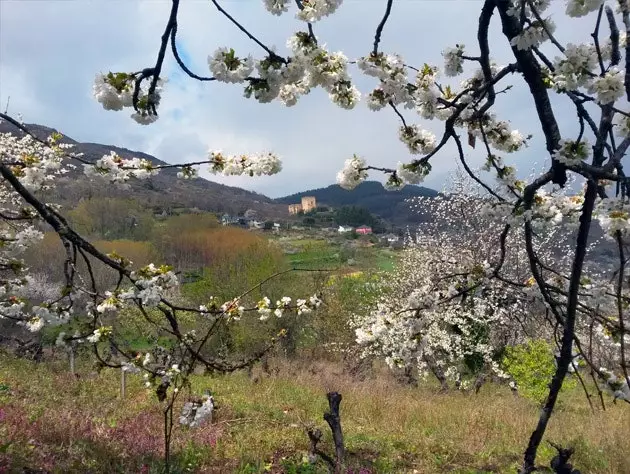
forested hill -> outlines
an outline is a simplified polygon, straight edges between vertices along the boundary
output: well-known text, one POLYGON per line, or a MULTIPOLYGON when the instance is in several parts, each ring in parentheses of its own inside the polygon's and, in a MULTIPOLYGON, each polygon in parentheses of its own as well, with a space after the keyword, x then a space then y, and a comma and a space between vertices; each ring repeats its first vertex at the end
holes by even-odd
MULTIPOLYGON (((58 178, 55 190, 47 199, 73 208, 83 198, 98 198, 102 197, 133 198, 157 212, 168 211, 177 208, 196 208, 207 211, 235 214, 243 213, 248 209, 253 209, 267 217, 279 217, 289 215, 286 207, 263 195, 239 188, 224 185, 201 178, 190 180, 177 179, 177 169, 166 169, 147 180, 132 180, 130 188, 126 190, 97 180, 91 181, 82 174, 82 166, 78 165, 78 171, 67 176, 58 178)), ((145 158, 157 165, 165 163, 150 155, 112 145, 79 142, 65 135, 62 142, 75 144, 72 151, 84 153, 83 158, 93 162, 113 150, 123 158, 145 158)), ((45 126, 34 124, 25 125, 38 137, 45 138, 56 130, 45 126)), ((23 134, 8 122, 0 122, 0 133, 8 133, 23 134)))
POLYGON ((365 181, 351 191, 345 190, 338 185, 331 185, 327 187, 305 191, 276 199, 276 201, 284 204, 299 203, 302 196, 315 196, 318 204, 338 207, 352 205, 366 208, 373 214, 393 223, 400 224, 415 222, 419 220, 418 215, 412 212, 405 200, 413 197, 422 196, 434 197, 438 195, 437 191, 425 187, 409 185, 398 191, 387 191, 380 182, 372 181, 365 181))

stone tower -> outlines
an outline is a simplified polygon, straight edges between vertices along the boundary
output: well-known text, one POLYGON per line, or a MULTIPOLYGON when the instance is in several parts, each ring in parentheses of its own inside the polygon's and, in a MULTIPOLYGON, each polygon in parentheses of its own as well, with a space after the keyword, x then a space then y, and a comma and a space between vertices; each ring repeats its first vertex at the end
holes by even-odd
POLYGON ((304 213, 306 213, 316 208, 316 198, 313 196, 305 196, 301 198, 302 209, 304 213))

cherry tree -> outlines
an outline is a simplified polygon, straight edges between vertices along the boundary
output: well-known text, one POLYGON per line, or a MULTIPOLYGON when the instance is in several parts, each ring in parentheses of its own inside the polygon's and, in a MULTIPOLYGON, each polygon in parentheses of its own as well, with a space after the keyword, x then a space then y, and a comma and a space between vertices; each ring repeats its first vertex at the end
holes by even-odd
MULTIPOLYGON (((381 281, 381 298, 368 314, 356 314, 352 321, 359 344, 365 347, 367 353, 382 355, 392 368, 418 369, 421 375, 434 374, 445 389, 451 381, 463 389, 473 385, 478 390, 488 375, 508 379, 498 362, 507 347, 536 339, 557 342, 556 326, 531 273, 526 249, 518 243, 524 238, 522 228, 506 229, 505 215, 497 212, 492 197, 468 175, 461 171, 452 177, 446 189, 435 198, 420 197, 411 200, 412 207, 429 219, 419 225, 415 235, 409 235, 406 246, 394 271, 381 281)), ((571 234, 563 226, 536 220, 535 251, 544 266, 542 272, 551 281, 563 272, 569 272, 571 263, 571 234)), ((601 281, 607 270, 596 254, 602 239, 597 239, 588 245, 589 259, 585 274, 592 281, 601 281)), ((569 370, 586 386, 574 360, 569 370)), ((597 341, 590 347, 600 351, 609 346, 603 341, 597 341)), ((596 384, 605 382, 590 372, 596 384)), ((498 194, 502 191, 499 184, 492 191, 498 194)))
MULTIPOLYGON (((93 94, 106 110, 129 110, 134 120, 145 126, 157 121, 161 97, 169 91, 162 70, 167 49, 190 79, 242 85, 245 97, 264 103, 279 101, 291 107, 317 87, 325 90, 334 104, 352 110, 362 98, 351 77, 351 69, 375 79, 377 86, 363 97, 372 111, 391 110, 401 121, 397 134, 411 156, 387 168, 369 165, 370 157, 349 157, 337 177, 339 184, 350 190, 374 171, 385 173, 389 189, 423 182, 438 155, 446 159, 451 149, 467 174, 483 189, 484 215, 492 217, 496 250, 479 256, 475 251, 462 256, 454 286, 423 280, 422 273, 411 283, 420 290, 405 304, 410 313, 421 314, 429 307, 451 306, 454 298, 472 295, 465 317, 473 323, 490 324, 489 314, 506 305, 499 299, 512 294, 517 306, 498 317, 511 322, 519 316, 524 284, 541 301, 549 334, 558 337, 559 351, 556 368, 542 412, 525 450, 522 473, 533 472, 537 453, 565 377, 572 367, 576 350, 598 380, 603 380, 616 396, 627 401, 629 376, 627 356, 628 335, 627 236, 630 225, 630 205, 623 161, 629 145, 630 117, 626 107, 630 94, 630 44, 625 40, 630 26, 630 6, 627 0, 566 0, 567 27, 576 18, 591 17, 594 31, 579 44, 562 44, 554 23, 547 13, 550 0, 484 0, 480 5, 475 46, 471 50, 445 37, 443 48, 444 64, 409 64, 398 54, 379 50, 394 1, 384 0, 384 17, 375 20, 375 39, 362 58, 348 58, 341 52, 330 52, 315 35, 316 25, 341 8, 339 0, 263 0, 272 15, 295 14, 299 28, 287 41, 286 54, 270 48, 224 9, 218 0, 211 0, 212 5, 263 51, 259 58, 241 54, 227 46, 208 54, 209 75, 196 74, 184 63, 177 46, 179 0, 172 1, 155 64, 140 70, 96 75, 93 94), (511 128, 508 118, 495 114, 498 96, 510 93, 511 81, 525 85, 538 121, 526 132, 544 136, 547 157, 540 172, 524 179, 507 156, 519 155, 531 137, 511 128), (617 261, 613 272, 587 272, 586 260, 595 220, 616 248, 617 261), (564 261, 549 259, 545 251, 544 237, 554 225, 572 246, 564 261), (512 58, 508 65, 494 63, 488 35, 492 22, 499 24, 512 58), (552 99, 568 103, 576 111, 572 130, 562 135, 552 99), (487 155, 486 172, 474 172, 461 137, 473 148, 478 142, 487 155), (437 136, 422 125, 430 121, 442 122, 442 136, 437 136), (518 280, 514 274, 508 244, 520 260, 518 280), (466 73, 466 77, 455 84, 449 81, 466 73), (474 293, 487 287, 486 295, 474 293), (487 182, 496 178, 499 187, 487 182)), ((3 271, 14 276, 3 279, 2 314, 36 328, 45 321, 68 317, 77 299, 75 261, 89 255, 120 273, 121 285, 109 294, 100 294, 86 282, 86 312, 94 322, 92 338, 110 337, 99 323, 101 315, 130 302, 157 307, 181 342, 184 353, 199 354, 179 330, 175 314, 181 310, 212 317, 238 317, 242 311, 238 298, 228 303, 185 309, 165 299, 175 281, 168 267, 149 266, 133 273, 119 257, 101 254, 71 229, 57 209, 36 199, 34 189, 54 185, 54 176, 67 170, 66 161, 87 165, 88 174, 120 183, 150 175, 164 168, 142 160, 126 160, 112 154, 92 163, 83 163, 80 156, 73 155, 53 136, 48 143, 3 137, 2 149, 3 209, 3 271), (30 307, 15 296, 28 281, 14 255, 39 236, 30 223, 35 218, 44 219, 59 235, 67 251, 67 284, 58 301, 30 307)), ((213 150, 204 161, 166 166, 179 167, 182 179, 195 177, 200 166, 225 174, 270 174, 281 170, 275 155, 233 157, 213 150)), ((451 361, 471 350, 493 365, 484 348, 478 344, 471 348, 456 346, 451 361)), ((445 272, 453 271, 449 261, 438 263, 439 255, 419 254, 445 272)), ((286 299, 275 306, 261 300, 258 311, 275 311, 292 306, 286 299)), ((393 340, 391 352, 404 359, 411 349, 393 340)), ((459 249, 437 240, 431 244, 455 252, 459 249)), ((318 303, 305 300, 295 306, 310 309, 318 303)), ((459 220, 478 219, 473 211, 459 220)))

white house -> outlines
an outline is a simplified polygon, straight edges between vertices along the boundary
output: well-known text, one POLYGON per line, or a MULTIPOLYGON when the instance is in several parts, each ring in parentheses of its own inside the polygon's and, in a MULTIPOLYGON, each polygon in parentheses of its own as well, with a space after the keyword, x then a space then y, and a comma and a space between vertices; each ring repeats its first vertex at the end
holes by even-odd
POLYGON ((260 229, 264 228, 264 222, 256 221, 257 220, 253 220, 249 222, 249 227, 251 228, 260 229))
POLYGON ((353 228, 354 227, 340 225, 338 229, 338 233, 345 233, 352 232, 353 228))

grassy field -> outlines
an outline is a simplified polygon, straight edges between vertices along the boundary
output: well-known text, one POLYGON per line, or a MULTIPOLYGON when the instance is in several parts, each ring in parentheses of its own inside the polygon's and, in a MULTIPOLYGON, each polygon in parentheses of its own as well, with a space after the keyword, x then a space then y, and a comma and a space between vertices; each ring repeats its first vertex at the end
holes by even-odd
POLYGON ((292 239, 283 241, 283 247, 292 248, 295 253, 287 255, 290 264, 296 267, 314 269, 342 269, 346 267, 350 267, 356 270, 380 270, 389 271, 393 269, 397 253, 387 248, 373 247, 358 247, 349 251, 342 246, 343 240, 330 242, 322 239, 307 238, 303 239, 292 239), (354 261, 352 265, 348 265, 348 260, 354 261))
MULTIPOLYGON (((347 473, 513 473, 538 413, 536 406, 511 394, 508 388, 486 385, 478 395, 459 393, 440 394, 430 385, 413 388, 399 385, 386 372, 376 371, 371 378, 360 382, 344 374, 339 365, 328 363, 291 364, 275 361, 276 375, 267 377, 256 369, 253 378, 242 372, 226 376, 193 378, 193 391, 211 390, 219 407, 213 422, 197 430, 175 429, 176 472, 237 473, 310 473, 327 472, 324 465, 303 463, 308 444, 304 426, 314 423, 325 432, 325 448, 331 452, 330 436, 322 419, 328 390, 337 390, 344 396, 340 411, 350 463, 347 473)), ((119 399, 119 372, 106 370, 94 375, 89 367, 81 366, 79 380, 68 374, 66 360, 35 364, 4 355, 0 357, 0 473, 23 472, 24 467, 45 469, 28 472, 157 473, 162 449, 161 411, 155 396, 144 389, 138 376, 129 376, 127 397, 119 399)), ((577 449, 573 462, 584 473, 618 474, 630 472, 630 413, 626 406, 611 405, 592 414, 582 394, 577 391, 562 395, 563 409, 553 416, 547 439, 577 449)), ((555 451, 546 443, 541 446, 539 461, 547 465, 555 451)))

